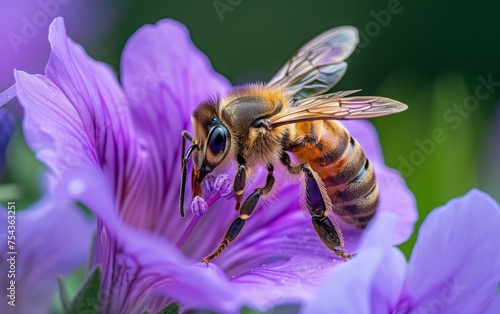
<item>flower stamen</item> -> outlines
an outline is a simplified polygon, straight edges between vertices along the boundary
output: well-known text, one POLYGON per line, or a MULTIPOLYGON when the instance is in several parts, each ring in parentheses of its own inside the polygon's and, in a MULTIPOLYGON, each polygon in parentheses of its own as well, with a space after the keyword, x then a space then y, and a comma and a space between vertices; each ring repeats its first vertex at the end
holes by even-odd
POLYGON ((206 191, 210 194, 214 193, 215 191, 215 184, 216 178, 214 175, 208 174, 210 175, 207 175, 204 182, 205 184, 206 191))
POLYGON ((190 207, 191 211, 194 215, 190 222, 177 242, 176 246, 180 248, 183 246, 187 239, 198 223, 201 217, 207 214, 209 208, 220 198, 229 199, 233 196, 232 189, 232 184, 231 180, 227 174, 222 174, 216 178, 213 176, 208 176, 205 180, 205 188, 209 195, 206 201, 203 197, 197 196, 193 199, 190 207))
POLYGON ((233 197, 232 182, 228 175, 226 174, 221 174, 215 179, 214 183, 214 187, 216 191, 218 191, 221 197, 227 200, 233 197))
POLYGON ((201 197, 200 196, 196 196, 193 200, 191 204, 191 210, 193 214, 198 216, 202 216, 206 214, 208 210, 208 205, 205 200, 201 197))

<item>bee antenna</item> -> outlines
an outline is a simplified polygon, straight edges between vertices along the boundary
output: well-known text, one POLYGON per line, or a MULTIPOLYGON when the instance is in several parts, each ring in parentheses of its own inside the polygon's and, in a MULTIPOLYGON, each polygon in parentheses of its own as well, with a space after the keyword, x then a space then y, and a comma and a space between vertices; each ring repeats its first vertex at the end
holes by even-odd
POLYGON ((186 184, 187 170, 187 163, 192 153, 195 149, 199 149, 199 146, 196 144, 192 144, 188 149, 186 153, 186 154, 182 160, 182 175, 181 180, 180 201, 180 213, 181 217, 185 217, 184 208, 184 201, 186 184))

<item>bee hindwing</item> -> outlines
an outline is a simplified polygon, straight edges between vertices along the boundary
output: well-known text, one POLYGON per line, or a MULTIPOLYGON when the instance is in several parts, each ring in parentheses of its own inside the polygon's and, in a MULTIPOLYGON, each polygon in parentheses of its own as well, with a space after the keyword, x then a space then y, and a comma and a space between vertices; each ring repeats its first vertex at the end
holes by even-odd
POLYGON ((310 41, 296 52, 288 61, 268 83, 268 86, 277 86, 286 88, 292 94, 294 99, 300 99, 324 93, 334 86, 342 77, 347 69, 347 63, 343 61, 353 52, 359 40, 357 31, 354 27, 346 26, 330 29, 319 35, 310 41))

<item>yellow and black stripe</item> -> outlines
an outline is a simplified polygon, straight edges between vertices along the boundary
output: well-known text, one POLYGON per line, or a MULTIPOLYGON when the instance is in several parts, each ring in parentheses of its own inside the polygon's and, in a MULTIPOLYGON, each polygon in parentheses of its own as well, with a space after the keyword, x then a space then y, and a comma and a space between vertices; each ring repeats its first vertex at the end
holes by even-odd
POLYGON ((331 199, 334 213, 345 222, 363 229, 374 215, 378 200, 378 189, 373 168, 358 142, 350 136, 347 130, 338 121, 321 121, 305 122, 297 124, 293 136, 288 137, 289 143, 285 147, 301 162, 309 164, 322 180, 325 185, 327 193, 331 199))

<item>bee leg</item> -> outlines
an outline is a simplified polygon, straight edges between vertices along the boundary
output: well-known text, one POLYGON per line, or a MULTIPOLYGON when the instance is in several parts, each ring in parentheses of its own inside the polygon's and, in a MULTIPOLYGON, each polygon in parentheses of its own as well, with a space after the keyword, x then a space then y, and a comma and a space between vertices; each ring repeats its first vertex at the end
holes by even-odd
POLYGON ((233 192, 236 203, 235 210, 239 211, 242 197, 245 188, 246 182, 246 170, 247 172, 246 162, 243 156, 238 154, 237 159, 239 165, 235 178, 233 182, 233 192))
POLYGON ((293 174, 298 174, 303 172, 305 176, 306 196, 306 205, 311 217, 313 226, 318 236, 325 246, 343 259, 349 259, 354 255, 348 253, 344 250, 336 248, 344 245, 341 230, 336 227, 327 216, 327 208, 326 204, 330 203, 322 181, 315 172, 311 168, 309 164, 305 163, 292 167, 289 155, 284 152, 280 161, 287 167, 288 171, 293 174))
MULTIPOLYGON (((191 142, 193 142, 193 138, 189 133, 189 132, 185 130, 181 132, 182 139, 181 154, 181 160, 182 162, 184 158, 185 148, 186 139, 190 141, 191 142)), ((184 165, 183 162, 182 164, 181 162, 181 169, 184 165)))
POLYGON ((185 216, 184 209, 184 204, 185 192, 187 172, 187 166, 188 160, 194 149, 198 149, 198 145, 196 144, 191 145, 188 149, 188 151, 184 156, 185 148, 185 143, 186 139, 193 143, 193 137, 186 131, 182 131, 182 135, 183 141, 182 139, 181 158, 181 183, 180 196, 179 200, 180 200, 179 206, 181 218, 185 216))
POLYGON ((275 181, 273 174, 274 168, 271 164, 268 168, 268 174, 266 180, 266 185, 262 188, 256 188, 246 199, 243 203, 239 212, 239 216, 235 219, 233 221, 227 230, 218 248, 210 255, 201 260, 208 265, 211 261, 221 255, 222 253, 236 237, 242 229, 246 220, 250 217, 258 202, 260 196, 268 194, 271 191, 275 181))

